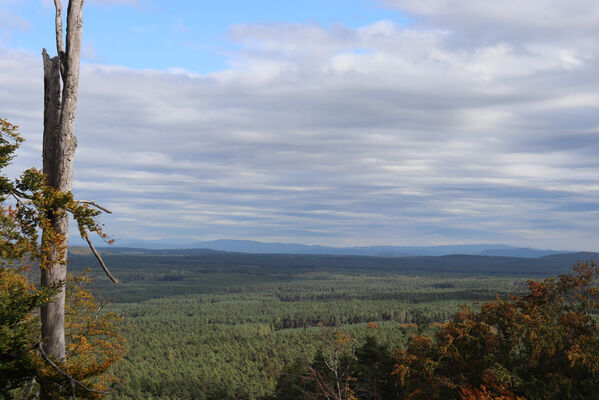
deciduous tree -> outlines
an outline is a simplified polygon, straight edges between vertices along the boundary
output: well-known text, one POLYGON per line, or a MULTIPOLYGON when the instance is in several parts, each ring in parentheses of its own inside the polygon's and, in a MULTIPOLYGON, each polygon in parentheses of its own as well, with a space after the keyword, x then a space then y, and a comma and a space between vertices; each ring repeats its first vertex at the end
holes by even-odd
MULTIPOLYGON (((27 281, 23 274, 26 264, 38 263, 43 275, 57 248, 64 257, 66 247, 62 236, 53 229, 52 221, 57 212, 72 215, 77 222, 82 236, 91 231, 103 235, 100 225, 94 219, 101 213, 86 202, 75 201, 70 192, 63 193, 45 184, 45 176, 41 171, 31 168, 24 172, 19 179, 13 180, 2 174, 0 180, 0 382, 5 392, 33 378, 42 385, 42 395, 52 399, 78 390, 86 393, 79 397, 93 396, 105 388, 106 379, 98 379, 123 352, 122 339, 117 333, 116 324, 117 317, 112 314, 100 314, 101 309, 86 287, 89 280, 84 277, 74 277, 62 279, 55 282, 48 282, 39 289, 27 281), (37 309, 53 301, 58 293, 66 293, 66 286, 71 288, 64 329, 68 332, 66 352, 71 358, 68 362, 47 351, 44 340, 44 331, 39 332, 40 324, 37 309), (39 231, 42 227, 44 231, 40 239, 39 231), (8 204, 10 198, 15 204, 8 204)), ((16 126, 0 118, 0 169, 7 167, 23 139, 18 135, 16 126)))
POLYGON ((444 327, 435 334, 434 338, 418 335, 412 338, 407 349, 395 353, 396 365, 393 373, 402 391, 401 398, 412 399, 496 398, 501 399, 582 399, 599 398, 599 326, 594 316, 599 310, 599 290, 596 285, 599 274, 597 263, 578 263, 570 273, 542 281, 528 281, 529 293, 523 296, 497 300, 482 305, 479 313, 465 307, 444 327))

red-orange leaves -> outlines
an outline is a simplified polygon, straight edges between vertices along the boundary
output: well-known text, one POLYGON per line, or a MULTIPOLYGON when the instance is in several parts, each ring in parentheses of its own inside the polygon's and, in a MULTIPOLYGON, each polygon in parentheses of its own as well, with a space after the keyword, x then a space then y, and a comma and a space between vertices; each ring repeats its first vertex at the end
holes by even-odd
POLYGON ((553 399, 578 398, 599 398, 599 328, 593 314, 599 312, 599 289, 593 284, 599 276, 599 269, 595 263, 577 263, 571 273, 540 282, 528 281, 529 293, 523 296, 497 300, 482 305, 479 313, 465 308, 456 314, 453 320, 435 334, 434 339, 421 336, 413 336, 406 350, 398 351, 395 355, 396 363, 394 375, 401 390, 401 399, 502 399, 507 400, 533 398, 553 399))

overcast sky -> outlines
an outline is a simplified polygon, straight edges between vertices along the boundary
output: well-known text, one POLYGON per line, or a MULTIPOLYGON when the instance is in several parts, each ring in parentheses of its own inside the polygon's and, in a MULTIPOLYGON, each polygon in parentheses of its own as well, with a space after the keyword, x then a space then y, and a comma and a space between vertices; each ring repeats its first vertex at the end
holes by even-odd
MULTIPOLYGON (((599 250, 599 3, 595 0, 452 0, 309 0, 290 2, 276 0, 168 1, 146 0, 87 0, 85 8, 74 190, 77 197, 101 203, 115 213, 104 218, 106 229, 118 239, 153 239, 173 243, 224 238, 334 245, 423 245, 473 243, 497 243, 559 249, 599 250)), ((54 53, 52 1, 0 0, 0 116, 20 126, 26 141, 11 172, 41 163, 42 115, 42 46, 54 53)))

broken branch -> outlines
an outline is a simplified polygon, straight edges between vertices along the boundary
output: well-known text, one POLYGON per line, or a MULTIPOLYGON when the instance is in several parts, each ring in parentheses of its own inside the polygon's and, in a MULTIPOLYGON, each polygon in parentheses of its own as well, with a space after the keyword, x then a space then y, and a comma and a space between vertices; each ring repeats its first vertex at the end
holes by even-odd
POLYGON ((108 269, 100 255, 95 248, 92 243, 87 234, 85 234, 84 237, 90 248, 90 249, 100 264, 106 274, 111 280, 113 283, 117 284, 119 280, 115 279, 108 269))

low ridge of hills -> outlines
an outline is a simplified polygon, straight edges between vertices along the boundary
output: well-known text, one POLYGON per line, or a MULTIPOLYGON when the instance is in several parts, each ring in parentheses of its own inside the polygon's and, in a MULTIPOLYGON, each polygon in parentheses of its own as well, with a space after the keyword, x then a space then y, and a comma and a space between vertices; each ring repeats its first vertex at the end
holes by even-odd
POLYGON ((501 244, 478 244, 427 246, 374 246, 336 247, 290 243, 268 243, 256 241, 242 240, 223 239, 219 240, 184 243, 175 243, 163 241, 141 240, 119 240, 114 247, 119 248, 162 250, 201 249, 241 253, 266 254, 298 254, 376 256, 389 257, 438 256, 457 254, 468 255, 499 256, 529 258, 536 258, 556 254, 573 253, 573 251, 563 251, 510 246, 501 244))
MULTIPOLYGON (((229 252, 207 249, 141 249, 116 247, 100 249, 104 260, 115 268, 114 273, 130 268, 139 269, 169 266, 177 269, 194 268, 198 265, 212 265, 227 268, 278 270, 283 269, 324 269, 356 272, 383 271, 390 273, 446 273, 508 275, 548 276, 568 272, 575 263, 591 260, 599 260, 599 253, 589 252, 563 253, 547 255, 538 258, 501 256, 453 254, 455 255, 390 257, 376 256, 321 254, 276 254, 229 252)), ((87 266, 95 261, 85 248, 70 248, 70 258, 76 265, 87 266)))

